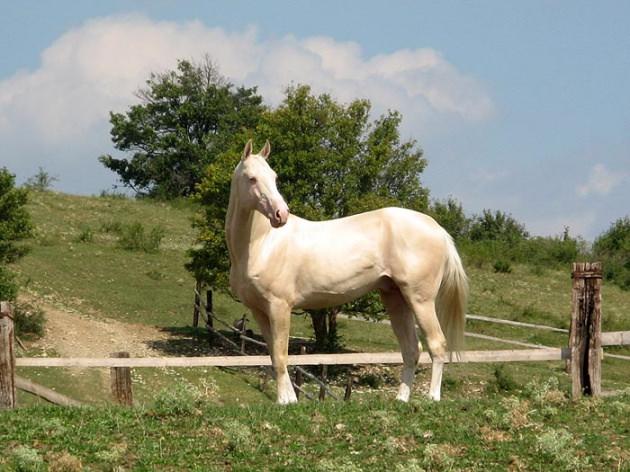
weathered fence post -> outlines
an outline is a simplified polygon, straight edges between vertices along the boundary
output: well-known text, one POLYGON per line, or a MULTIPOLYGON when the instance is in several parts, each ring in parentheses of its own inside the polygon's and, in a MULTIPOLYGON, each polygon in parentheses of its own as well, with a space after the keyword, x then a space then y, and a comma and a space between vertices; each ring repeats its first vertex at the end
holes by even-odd
POLYGON ((241 339, 240 349, 243 354, 245 354, 245 349, 246 341, 244 337, 246 333, 246 321, 247 319, 245 314, 244 314, 241 320, 241 330, 240 335, 241 335, 240 339, 241 339))
MULTIPOLYGON (((296 368, 295 375, 295 384, 296 386, 301 388, 304 382, 303 375, 302 371, 298 368, 296 368)), ((302 345, 301 347, 300 345, 300 354, 303 355, 306 353, 306 346, 302 345)), ((299 388, 297 388, 295 394, 299 401, 300 393, 301 393, 299 388)))
POLYGON ((601 361, 602 357, 601 338, 601 288, 602 270, 601 263, 574 263, 572 273, 573 280, 571 325, 569 339, 569 348, 571 352, 572 397, 576 399, 580 398, 583 394, 597 396, 601 395, 601 361))
POLYGON ((16 405, 15 361, 14 340, 14 332, 13 313, 11 305, 7 302, 0 302, 0 409, 13 409, 16 405))
MULTIPOLYGON (((119 404, 131 406, 133 403, 131 369, 128 367, 113 367, 110 369, 111 379, 111 389, 113 397, 119 404)), ((111 354, 111 357, 116 358, 129 358, 130 356, 128 352, 116 352, 111 354)))
POLYGON ((327 379, 328 366, 325 364, 323 365, 322 366, 322 383, 320 386, 319 396, 319 400, 323 401, 325 398, 326 394, 326 390, 325 383, 327 379))
POLYGON ((205 306, 206 318, 206 323, 208 328, 213 328, 213 293, 211 289, 206 290, 206 302, 205 306))
POLYGON ((354 381, 352 374, 349 370, 348 374, 346 386, 345 390, 344 399, 345 401, 349 401, 351 397, 353 383, 354 381))
POLYGON ((193 315, 193 320, 192 325, 194 328, 198 327, 199 322, 200 306, 200 295, 202 284, 198 279, 195 286, 194 302, 193 315))

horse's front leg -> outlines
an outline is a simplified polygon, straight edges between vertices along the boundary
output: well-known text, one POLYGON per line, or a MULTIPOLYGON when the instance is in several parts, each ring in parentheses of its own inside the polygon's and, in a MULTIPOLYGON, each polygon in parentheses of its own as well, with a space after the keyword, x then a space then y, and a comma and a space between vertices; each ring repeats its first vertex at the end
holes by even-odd
POLYGON ((297 403, 297 398, 287 369, 288 361, 288 342, 289 338, 291 310, 286 302, 278 301, 270 304, 269 317, 270 327, 271 347, 270 352, 277 385, 277 403, 282 404, 297 403))

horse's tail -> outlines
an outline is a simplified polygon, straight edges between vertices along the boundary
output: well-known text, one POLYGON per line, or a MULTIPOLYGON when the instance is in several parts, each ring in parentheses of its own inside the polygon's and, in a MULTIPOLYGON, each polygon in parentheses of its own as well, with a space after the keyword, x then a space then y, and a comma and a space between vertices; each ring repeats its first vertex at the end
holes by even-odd
POLYGON ((448 350, 458 356, 464 345, 465 310, 468 293, 468 281, 461 260, 451 236, 445 233, 446 243, 446 257, 443 277, 441 283, 436 300, 436 310, 439 321, 447 341, 448 350))

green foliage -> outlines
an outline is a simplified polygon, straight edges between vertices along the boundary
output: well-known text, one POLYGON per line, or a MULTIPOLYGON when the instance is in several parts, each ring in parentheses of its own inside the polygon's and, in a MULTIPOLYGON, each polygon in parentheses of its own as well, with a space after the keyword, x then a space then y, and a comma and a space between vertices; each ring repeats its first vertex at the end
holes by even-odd
POLYGON ((11 262, 16 260, 19 256, 23 254, 23 249, 16 245, 16 242, 32 236, 33 227, 28 213, 25 207, 27 200, 28 193, 26 189, 15 188, 15 177, 5 168, 0 168, 0 263, 11 262))
MULTIPOLYGON (((203 405, 208 398, 208 388, 205 393, 200 388, 185 381, 180 381, 172 387, 161 390, 157 394, 151 411, 158 416, 183 415, 190 415, 196 413, 203 405)), ((211 391, 217 387, 211 385, 211 391)))
POLYGON ((494 390, 498 392, 512 392, 518 389, 519 385, 514 379, 512 375, 509 372, 505 365, 499 365, 494 367, 493 373, 494 377, 493 382, 489 383, 490 390, 494 390))
POLYGON ((47 190, 51 187, 53 183, 59 180, 59 179, 51 175, 40 166, 37 173, 29 178, 26 182, 24 186, 30 190, 39 191, 43 191, 47 190))
POLYGON ((34 472, 46 470, 44 459, 39 454, 36 449, 26 446, 19 446, 13 450, 11 454, 12 463, 13 467, 16 472, 34 472))
POLYGON ((593 247, 593 251, 596 258, 602 261, 605 279, 612 281, 625 290, 630 290, 630 217, 626 216, 615 221, 610 228, 598 237, 595 241, 593 247))
POLYGON ((0 300, 4 301, 8 301, 15 300, 17 295, 18 287, 16 282, 14 273, 7 268, 3 265, 0 265, 0 300))
POLYGON ((242 130, 255 128, 263 108, 262 101, 255 88, 235 87, 219 74, 215 66, 207 58, 199 65, 180 59, 176 70, 158 74, 152 74, 138 95, 142 103, 133 106, 125 113, 110 113, 112 139, 116 148, 121 151, 131 153, 131 158, 118 159, 107 154, 98 158, 106 167, 118 174, 123 184, 139 193, 165 198, 191 195, 203 174, 205 167, 231 146, 234 136, 242 130))
POLYGON ((94 237, 94 233, 91 227, 88 225, 83 224, 80 228, 79 234, 76 236, 75 241, 85 243, 92 242, 94 237))
POLYGON ((18 287, 13 272, 4 264, 14 262, 26 252, 25 247, 18 244, 22 240, 32 236, 33 228, 30 217, 26 209, 27 199, 28 194, 26 189, 15 188, 15 177, 5 168, 0 168, 0 300, 6 300, 11 301, 15 299, 18 287))
POLYGON ((496 273, 511 273, 512 269, 510 263, 504 260, 500 259, 493 264, 493 268, 496 273))
POLYGON ((119 235, 118 243, 121 248, 132 251, 157 252, 166 231, 160 226, 154 227, 147 233, 143 224, 139 222, 136 222, 131 224, 122 226, 119 235))
POLYGON ((484 210, 481 215, 474 217, 471 223, 469 238, 473 241, 502 241, 513 244, 526 239, 529 235, 524 226, 511 216, 500 211, 493 212, 489 210, 484 210))
POLYGON ((28 303, 18 303, 14 305, 14 319, 16 336, 25 337, 42 337, 44 334, 44 330, 46 319, 45 314, 42 309, 36 307, 28 303))
POLYGON ((457 241, 469 236, 471 221, 465 214, 462 204, 454 199, 449 197, 446 201, 434 201, 429 205, 428 213, 457 241))

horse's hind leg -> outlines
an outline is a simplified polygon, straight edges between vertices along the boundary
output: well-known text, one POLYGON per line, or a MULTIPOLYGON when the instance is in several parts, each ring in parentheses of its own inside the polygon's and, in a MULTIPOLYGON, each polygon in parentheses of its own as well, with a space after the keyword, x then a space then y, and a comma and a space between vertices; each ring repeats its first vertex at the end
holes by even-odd
POLYGON ((380 292, 382 300, 390 317, 392 328, 400 344, 403 361, 403 366, 400 385, 397 399, 404 402, 408 401, 410 396, 420 352, 413 313, 397 288, 389 290, 383 290, 380 292))
POLYGON ((403 294, 405 299, 416 315, 416 319, 426 339, 427 347, 432 359, 432 371, 429 397, 435 400, 440 400, 441 392, 441 384, 444 364, 446 360, 447 347, 446 340, 438 320, 435 308, 435 301, 433 298, 424 300, 416 294, 410 294, 406 290, 403 294))

